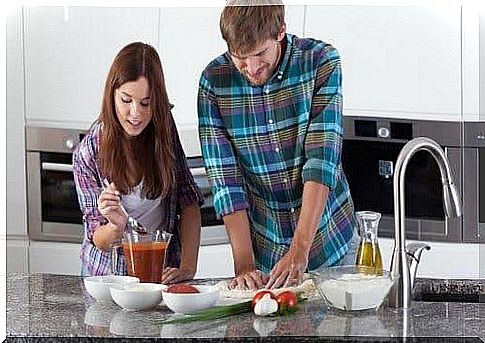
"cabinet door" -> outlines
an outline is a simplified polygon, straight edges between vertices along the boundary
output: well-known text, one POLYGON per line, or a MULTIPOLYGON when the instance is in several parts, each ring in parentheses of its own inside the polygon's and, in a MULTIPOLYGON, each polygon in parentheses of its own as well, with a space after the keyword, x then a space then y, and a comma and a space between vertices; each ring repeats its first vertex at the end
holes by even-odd
POLYGON ((7 239, 6 244, 6 269, 7 273, 29 273, 28 248, 28 239, 7 239))
POLYGON ((14 236, 27 237, 27 232, 26 179, 25 163, 24 102, 23 66, 22 45, 22 11, 19 6, 7 14, 7 33, 6 58, 7 62, 6 75, 7 79, 6 116, 6 122, 7 126, 6 135, 7 148, 6 153, 8 163, 6 165, 7 178, 6 187, 7 198, 6 207, 7 235, 10 237, 14 236))
MULTIPOLYGON (((183 143, 191 141, 191 145, 183 146, 189 155, 200 154, 200 149, 198 145, 197 132, 198 115, 197 110, 197 98, 198 84, 201 73, 208 63, 227 50, 227 46, 220 33, 219 24, 219 19, 222 7, 174 7, 161 9, 160 30, 160 53, 170 100, 174 105, 173 114, 181 136, 185 131, 192 132, 192 138, 183 139, 183 143)), ((287 31, 301 35, 303 31, 304 10, 303 6, 286 6, 287 31)))
POLYGON ((344 84, 344 107, 346 114, 394 117, 414 119, 445 120, 461 120, 461 62, 460 58, 461 46, 461 14, 459 6, 412 7, 407 6, 308 6, 306 13, 305 36, 319 39, 329 42, 338 48, 342 57, 344 84))
POLYGON ((232 254, 232 250, 230 244, 219 244, 217 245, 212 245, 202 246, 199 248, 199 252, 197 272, 194 278, 211 278, 234 277, 234 264, 232 254))
POLYGON ((29 248, 29 273, 36 273, 60 274, 67 275, 80 275, 81 267, 81 263, 79 255, 81 245, 77 244, 31 241, 29 248))
POLYGON ((220 7, 173 7, 161 9, 160 26, 160 52, 169 99, 174 106, 173 113, 176 123, 179 128, 187 127, 196 128, 198 123, 197 116, 197 100, 198 82, 202 71, 210 61, 226 51, 227 47, 220 34, 219 25, 220 7))
POLYGON ((481 90, 479 99, 480 109, 479 122, 485 122, 485 92, 483 91, 485 88, 485 8, 481 7, 479 18, 479 71, 480 69, 479 78, 480 76, 479 90, 481 90))
POLYGON ((118 51, 127 44, 134 41, 141 41, 151 44, 157 44, 158 22, 158 8, 60 7, 25 7, 24 12, 25 24, 25 72, 26 118, 31 121, 76 122, 88 125, 98 116, 105 81, 109 67, 118 51))

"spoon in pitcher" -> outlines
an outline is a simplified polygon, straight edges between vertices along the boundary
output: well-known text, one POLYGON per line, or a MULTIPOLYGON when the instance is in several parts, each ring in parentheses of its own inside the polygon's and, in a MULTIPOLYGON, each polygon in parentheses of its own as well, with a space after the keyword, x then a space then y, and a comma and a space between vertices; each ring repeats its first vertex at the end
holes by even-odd
MULTIPOLYGON (((134 218, 129 215, 124 207, 120 201, 120 207, 123 212, 127 217, 127 221, 132 230, 140 234, 146 234, 148 233, 147 229, 137 222, 134 218)), ((110 184, 107 179, 104 179, 103 181, 104 187, 105 190, 110 184)))

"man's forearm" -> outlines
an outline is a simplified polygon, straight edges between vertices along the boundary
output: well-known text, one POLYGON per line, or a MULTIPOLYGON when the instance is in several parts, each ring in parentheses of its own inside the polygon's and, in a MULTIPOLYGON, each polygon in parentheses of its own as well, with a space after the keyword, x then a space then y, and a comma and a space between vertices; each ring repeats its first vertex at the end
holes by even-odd
POLYGON ((319 223, 322 217, 322 214, 327 201, 329 190, 327 186, 313 181, 307 181, 304 185, 302 200, 302 206, 297 227, 295 233, 292 244, 295 248, 302 249, 307 253, 309 252, 319 223))
POLYGON ((234 261, 235 274, 238 275, 255 269, 254 255, 250 233, 248 216, 246 210, 242 210, 222 217, 229 237, 232 249, 234 261))

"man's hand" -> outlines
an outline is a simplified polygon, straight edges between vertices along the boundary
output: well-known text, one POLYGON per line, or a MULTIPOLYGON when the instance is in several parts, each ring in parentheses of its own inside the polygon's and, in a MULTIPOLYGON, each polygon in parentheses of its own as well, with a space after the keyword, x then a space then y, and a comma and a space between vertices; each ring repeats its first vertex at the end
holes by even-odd
POLYGON ((298 285, 301 281, 308 264, 308 253, 307 253, 292 246, 288 251, 273 268, 269 275, 269 279, 264 288, 274 289, 275 288, 298 285))
POLYGON ((254 290, 259 289, 264 287, 268 280, 268 276, 263 274, 260 270, 251 270, 238 275, 229 283, 228 288, 230 289, 247 290, 249 289, 254 290))
POLYGON ((195 270, 184 268, 175 268, 169 267, 164 269, 161 282, 164 284, 177 283, 193 279, 193 278, 195 274, 195 270))

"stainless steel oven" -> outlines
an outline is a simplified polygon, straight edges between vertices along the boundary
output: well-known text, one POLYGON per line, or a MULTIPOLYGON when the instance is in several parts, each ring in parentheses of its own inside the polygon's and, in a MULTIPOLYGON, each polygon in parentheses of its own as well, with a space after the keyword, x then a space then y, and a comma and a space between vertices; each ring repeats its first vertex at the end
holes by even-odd
POLYGON ((81 130, 27 126, 26 130, 27 164, 27 196, 28 218, 28 230, 30 239, 46 241, 81 242, 83 237, 82 216, 79 208, 72 170, 72 152, 85 133, 81 130))
POLYGON ((463 237, 464 241, 469 242, 476 242, 485 243, 485 122, 466 122, 464 125, 464 159, 463 192, 464 196, 463 237))
POLYGON ((208 179, 206 176, 203 160, 201 156, 196 156, 192 157, 188 157, 187 162, 195 181, 197 184, 204 198, 204 203, 201 207, 202 232, 201 235, 201 245, 208 245, 225 244, 229 242, 226 230, 222 220, 223 219, 217 218, 213 205, 213 197, 208 179))
MULTIPOLYGON (((461 142, 463 124, 458 122, 438 122, 381 118, 354 117, 346 116, 344 120, 345 135, 343 144, 342 161, 356 210, 374 210, 383 214, 379 228, 379 236, 384 237, 394 237, 393 185, 392 181, 395 162, 404 144, 411 139, 420 136, 430 137, 440 144, 449 160, 456 184, 462 195, 462 166, 463 150, 461 142)), ((458 242, 462 240, 462 218, 445 218, 442 200, 442 186, 440 173, 437 165, 428 151, 417 152, 410 162, 406 177, 406 238, 421 240, 458 242)))
MULTIPOLYGON (((30 238, 34 240, 69 242, 81 243, 83 237, 82 214, 79 208, 76 190, 72 172, 72 153, 75 147, 84 136, 84 130, 78 130, 38 127, 29 126, 26 130, 27 144, 28 229, 30 238)), ((215 214, 210 186, 206 176, 202 156, 188 157, 187 162, 196 182, 204 196, 205 202, 201 209, 202 224, 201 245, 225 244, 229 241, 221 219, 217 219, 215 214)))

